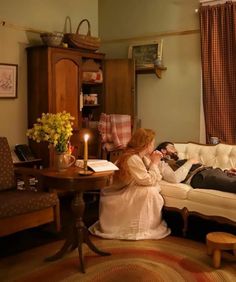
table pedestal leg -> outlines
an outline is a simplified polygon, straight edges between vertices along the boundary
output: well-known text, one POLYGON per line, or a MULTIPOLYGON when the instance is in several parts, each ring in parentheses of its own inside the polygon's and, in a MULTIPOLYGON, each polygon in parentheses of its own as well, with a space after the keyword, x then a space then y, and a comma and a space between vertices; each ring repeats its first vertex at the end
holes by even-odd
POLYGON ((90 249, 96 253, 103 256, 111 255, 110 253, 101 251, 94 245, 90 239, 89 232, 83 221, 83 216, 85 208, 85 204, 83 198, 83 192, 76 192, 74 198, 72 202, 72 210, 75 216, 74 225, 69 232, 65 242, 62 247, 57 253, 52 256, 46 258, 45 260, 48 261, 54 261, 63 257, 70 248, 71 251, 78 247, 81 270, 84 274, 85 272, 83 257, 82 246, 83 243, 87 244, 90 249))

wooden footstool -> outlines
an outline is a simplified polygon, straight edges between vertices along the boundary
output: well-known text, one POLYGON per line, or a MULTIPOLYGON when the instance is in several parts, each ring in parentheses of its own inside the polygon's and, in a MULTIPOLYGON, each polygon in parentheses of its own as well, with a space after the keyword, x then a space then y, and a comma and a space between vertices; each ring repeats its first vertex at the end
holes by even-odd
POLYGON ((226 250, 233 250, 235 257, 236 255, 236 237, 235 235, 223 232, 213 232, 207 234, 206 239, 207 247, 207 251, 208 255, 212 255, 213 253, 213 264, 215 268, 219 268, 221 264, 221 251, 226 250))

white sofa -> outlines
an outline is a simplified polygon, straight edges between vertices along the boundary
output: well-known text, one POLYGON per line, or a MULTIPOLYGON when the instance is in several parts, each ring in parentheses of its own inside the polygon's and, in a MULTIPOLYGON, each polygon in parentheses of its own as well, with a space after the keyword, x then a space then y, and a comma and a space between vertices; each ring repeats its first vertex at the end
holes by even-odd
MULTIPOLYGON (((181 212, 184 224, 183 233, 185 236, 188 226, 188 218, 190 214, 196 215, 207 219, 211 219, 221 223, 225 223, 236 226, 236 194, 214 190, 215 189, 194 189, 189 185, 183 183, 175 184, 171 184, 165 181, 161 181, 161 192, 165 202, 164 209, 171 210, 175 210, 181 212)), ((180 159, 192 158, 197 159, 206 166, 219 167, 222 169, 228 169, 236 166, 236 145, 228 145, 224 144, 212 145, 206 145, 194 143, 176 143, 175 146, 177 148, 180 159)))

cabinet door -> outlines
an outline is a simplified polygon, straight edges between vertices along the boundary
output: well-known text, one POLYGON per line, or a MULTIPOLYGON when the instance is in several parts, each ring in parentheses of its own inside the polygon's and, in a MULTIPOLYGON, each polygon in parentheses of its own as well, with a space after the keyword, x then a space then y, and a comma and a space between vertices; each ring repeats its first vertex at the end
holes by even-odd
POLYGON ((52 76, 52 95, 51 108, 53 112, 60 112, 65 110, 75 117, 74 124, 74 128, 77 129, 79 128, 81 123, 80 102, 81 76, 81 72, 80 68, 81 64, 81 58, 75 55, 68 54, 59 53, 61 54, 53 53, 52 76))
POLYGON ((128 114, 135 118, 137 109, 136 103, 135 90, 135 65, 133 60, 129 59, 110 59, 105 61, 105 99, 104 103, 105 113, 110 114, 128 114))

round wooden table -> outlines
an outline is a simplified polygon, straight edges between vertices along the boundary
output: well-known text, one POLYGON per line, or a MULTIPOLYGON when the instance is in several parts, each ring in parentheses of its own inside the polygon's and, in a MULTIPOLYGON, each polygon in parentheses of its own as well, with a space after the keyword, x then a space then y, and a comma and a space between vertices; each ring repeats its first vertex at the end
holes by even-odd
POLYGON ((236 255, 236 237, 235 235, 223 232, 212 232, 207 234, 206 239, 207 247, 207 251, 209 255, 213 255, 213 264, 215 268, 219 268, 221 264, 221 251, 226 250, 233 250, 235 257, 236 255))
POLYGON ((110 178, 113 174, 113 171, 101 172, 94 173, 90 175, 79 175, 79 167, 71 167, 63 171, 57 171, 54 169, 42 169, 43 185, 47 187, 48 189, 56 191, 69 191, 73 192, 74 197, 73 198, 71 207, 74 215, 74 222, 62 248, 54 255, 50 257, 46 258, 46 261, 53 261, 58 259, 65 255, 68 250, 73 250, 77 247, 79 252, 80 266, 82 272, 85 273, 84 263, 83 259, 82 246, 83 243, 87 244, 90 249, 96 253, 103 256, 110 255, 110 253, 104 252, 96 248, 90 239, 88 230, 84 223, 83 218, 85 207, 83 196, 84 191, 101 189, 108 185, 110 178))

